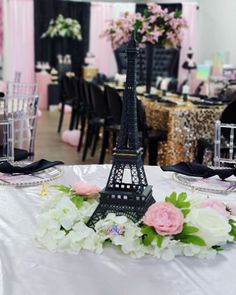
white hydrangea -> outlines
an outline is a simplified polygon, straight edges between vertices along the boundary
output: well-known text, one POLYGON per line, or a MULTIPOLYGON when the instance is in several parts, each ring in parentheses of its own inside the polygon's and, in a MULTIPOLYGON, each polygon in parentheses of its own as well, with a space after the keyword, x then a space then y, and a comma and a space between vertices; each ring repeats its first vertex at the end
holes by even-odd
POLYGON ((78 232, 77 224, 83 224, 87 229, 88 233, 95 232, 84 224, 93 213, 97 206, 97 201, 89 202, 84 202, 82 207, 78 209, 66 194, 59 194, 57 195, 53 195, 45 202, 45 206, 42 213, 38 219, 38 229, 36 233, 36 240, 38 244, 47 249, 51 251, 60 250, 70 250, 74 251, 76 247, 71 239, 71 235, 78 232))

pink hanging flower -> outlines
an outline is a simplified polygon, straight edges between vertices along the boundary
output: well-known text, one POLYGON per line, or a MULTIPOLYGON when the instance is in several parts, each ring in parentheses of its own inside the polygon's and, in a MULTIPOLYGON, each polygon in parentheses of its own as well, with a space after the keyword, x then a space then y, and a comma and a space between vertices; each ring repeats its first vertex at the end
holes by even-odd
POLYGON ((72 188, 75 193, 78 194, 82 196, 87 196, 89 198, 96 198, 98 194, 101 190, 97 185, 92 184, 82 181, 78 181, 73 184, 72 188))
POLYGON ((169 13, 167 9, 162 9, 161 6, 155 3, 148 3, 146 12, 143 16, 139 13, 133 14, 126 12, 122 14, 117 20, 111 20, 108 25, 108 28, 102 36, 106 37, 111 43, 114 50, 121 46, 122 44, 127 43, 130 38, 131 34, 135 29, 136 33, 136 37, 140 47, 144 47, 148 42, 154 44, 158 44, 164 46, 168 48, 176 47, 180 45, 182 38, 182 29, 187 26, 186 20, 181 17, 177 17, 175 12, 169 13))
POLYGON ((179 208, 176 208, 173 204, 166 202, 157 202, 150 206, 147 211, 143 219, 144 224, 151 226, 153 226, 158 234, 163 235, 171 235, 180 233, 183 230, 184 216, 182 212, 179 208))
MULTIPOLYGON (((149 10, 154 14, 156 14, 163 15, 164 11, 161 7, 160 5, 153 3, 147 3, 148 10, 149 10)), ((167 11, 168 13, 168 10, 167 11)))

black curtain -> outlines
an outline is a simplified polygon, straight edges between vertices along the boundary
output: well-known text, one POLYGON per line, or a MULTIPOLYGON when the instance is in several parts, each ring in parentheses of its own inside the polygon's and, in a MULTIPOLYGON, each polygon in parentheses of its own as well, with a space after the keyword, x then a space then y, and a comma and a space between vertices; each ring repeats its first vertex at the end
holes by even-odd
POLYGON ((35 28, 35 57, 36 61, 48 61, 51 66, 56 67, 57 65, 57 54, 70 54, 72 59, 72 69, 76 74, 81 75, 82 66, 87 52, 89 48, 89 35, 90 13, 90 3, 69 1, 51 0, 34 0, 35 28), (58 14, 62 14, 64 17, 68 17, 79 20, 82 30, 82 40, 80 41, 74 40, 70 38, 62 38, 58 37, 54 38, 41 38, 41 35, 47 30, 50 20, 58 16, 58 14))

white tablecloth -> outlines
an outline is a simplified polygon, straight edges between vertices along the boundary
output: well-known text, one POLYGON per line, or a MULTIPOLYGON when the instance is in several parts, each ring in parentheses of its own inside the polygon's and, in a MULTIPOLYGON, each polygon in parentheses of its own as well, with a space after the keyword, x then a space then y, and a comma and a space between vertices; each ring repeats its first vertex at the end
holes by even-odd
MULTIPOLYGON (((72 255, 64 253, 53 253, 37 248, 34 242, 34 234, 36 230, 36 218, 45 199, 39 195, 42 187, 17 188, 1 186, 0 191, 0 295, 109 295, 158 295, 162 294, 169 295, 185 294, 198 295, 202 294, 227 295, 236 295, 236 281, 235 277, 236 265, 236 245, 229 245, 225 251, 217 255, 216 260, 201 260, 189 257, 180 257, 170 262, 167 262, 150 257, 135 259, 126 256, 114 248, 106 248, 103 254, 99 255, 83 251, 76 255, 72 255)), ((109 173, 110 165, 101 166, 95 165, 88 166, 64 166, 64 177, 54 182, 66 184, 72 184, 75 180, 82 179, 104 186, 109 173)), ((191 191, 172 180, 172 173, 164 173, 157 167, 145 167, 149 184, 153 185, 154 195, 157 200, 163 198, 172 191, 191 191)), ((236 199, 236 193, 232 193, 221 199, 230 200, 236 199)))

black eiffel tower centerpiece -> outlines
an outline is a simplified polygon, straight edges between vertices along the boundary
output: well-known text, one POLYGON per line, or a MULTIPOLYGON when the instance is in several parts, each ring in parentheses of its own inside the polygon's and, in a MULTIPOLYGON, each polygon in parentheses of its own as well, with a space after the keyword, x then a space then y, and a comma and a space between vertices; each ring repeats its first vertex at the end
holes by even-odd
POLYGON ((124 215, 135 222, 139 221, 143 216, 150 205, 154 203, 155 201, 152 195, 152 186, 148 185, 143 165, 142 154, 142 149, 140 145, 138 134, 137 113, 136 82, 136 62, 138 51, 135 39, 133 34, 128 44, 127 53, 128 64, 127 69, 126 85, 123 100, 123 108, 121 122, 121 127, 116 146, 113 152, 113 163, 105 189, 102 190, 100 194, 100 201, 98 206, 89 220, 87 225, 93 228, 98 221, 105 218, 108 213, 114 213, 117 215, 124 215))

